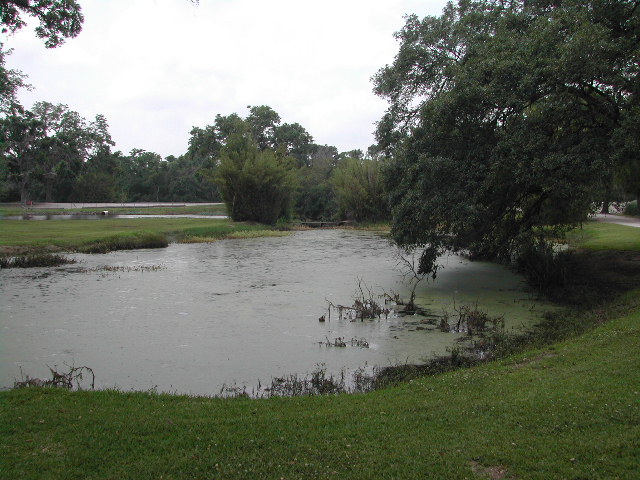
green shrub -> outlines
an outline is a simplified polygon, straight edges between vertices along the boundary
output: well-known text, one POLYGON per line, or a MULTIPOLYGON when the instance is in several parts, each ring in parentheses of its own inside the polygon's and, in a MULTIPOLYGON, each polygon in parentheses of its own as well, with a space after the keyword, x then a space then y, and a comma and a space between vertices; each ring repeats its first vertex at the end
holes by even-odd
POLYGON ((624 209, 624 214, 627 215, 631 215, 635 216, 639 215, 639 212, 638 205, 637 201, 628 202, 624 209))
POLYGON ((522 249, 516 259, 515 265, 518 271, 524 275, 530 285, 542 292, 545 292, 565 285, 568 277, 572 252, 567 250, 558 250, 553 244, 543 240, 538 240, 522 249))
POLYGON ((274 225, 280 217, 291 218, 293 199, 297 182, 295 166, 296 160, 291 157, 284 157, 269 149, 260 151, 249 138, 237 135, 232 135, 222 153, 219 165, 211 177, 220 190, 230 216, 235 221, 251 221, 274 225))
POLYGON ((365 159, 347 158, 333 171, 332 182, 335 192, 335 200, 339 217, 359 221, 378 221, 388 219, 390 215, 388 202, 383 183, 383 162, 375 160, 365 159))

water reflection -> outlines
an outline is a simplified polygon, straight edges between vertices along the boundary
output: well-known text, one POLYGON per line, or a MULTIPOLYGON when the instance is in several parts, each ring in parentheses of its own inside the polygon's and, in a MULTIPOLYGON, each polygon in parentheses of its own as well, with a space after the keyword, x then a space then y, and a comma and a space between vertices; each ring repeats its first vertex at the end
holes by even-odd
MULTIPOLYGON (((47 365, 88 365, 96 372, 96 386, 167 391, 203 394, 217 393, 223 384, 252 385, 292 373, 304 374, 313 371, 317 364, 324 363, 329 372, 338 373, 342 368, 414 362, 435 353, 443 353, 458 335, 421 329, 418 318, 395 318, 361 322, 337 321, 319 323, 318 318, 326 312, 327 302, 349 304, 360 278, 376 291, 393 290, 407 296, 393 249, 384 236, 366 232, 323 230, 296 233, 289 237, 226 240, 210 244, 173 244, 165 249, 116 252, 105 255, 77 255, 78 265, 46 269, 13 269, 0 271, 0 315, 2 366, 0 385, 9 386, 21 368, 31 376, 47 376, 47 365), (366 338, 371 348, 329 348, 318 343, 335 338, 366 338), (101 269, 102 264, 113 267, 162 266, 154 271, 146 269, 101 269)), ((425 281, 418 291, 418 300, 437 314, 454 303, 476 302, 494 314, 506 313, 511 326, 531 322, 542 309, 525 290, 521 279, 499 265, 469 262, 459 257, 449 257, 447 266, 434 285, 425 281)))

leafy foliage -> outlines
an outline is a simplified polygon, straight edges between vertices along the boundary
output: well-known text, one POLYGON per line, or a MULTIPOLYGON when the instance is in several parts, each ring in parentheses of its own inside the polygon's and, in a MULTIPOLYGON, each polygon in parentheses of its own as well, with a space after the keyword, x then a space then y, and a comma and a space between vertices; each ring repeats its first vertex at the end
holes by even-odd
POLYGON ((0 0, 0 22, 3 26, 3 31, 12 33, 25 26, 26 22, 22 15, 26 15, 36 18, 39 23, 35 30, 37 36, 44 40, 46 48, 54 48, 63 43, 65 39, 75 37, 80 33, 84 19, 80 5, 74 0, 0 0))
POLYGON ((313 149, 308 166, 303 166, 298 170, 299 180, 299 188, 296 198, 296 212, 302 219, 323 220, 329 219, 336 215, 335 196, 335 190, 331 180, 332 174, 338 162, 338 152, 336 148, 325 145, 313 145, 313 149))
POLYGON ((261 151, 249 136, 232 135, 222 151, 219 165, 212 173, 212 178, 217 185, 226 204, 229 214, 234 221, 254 221, 267 224, 274 224, 281 217, 290 218, 296 182, 295 169, 295 159, 288 157, 281 157, 271 150, 267 149, 261 151))
POLYGON ((359 221, 376 220, 388 218, 388 205, 383 186, 382 162, 368 159, 347 158, 340 163, 333 173, 332 180, 335 190, 336 202, 339 216, 359 221))
POLYGON ((69 182, 75 183, 75 178, 79 176, 85 162, 91 158, 109 153, 110 147, 114 143, 109 135, 107 122, 103 115, 97 115, 93 122, 88 122, 76 112, 61 104, 55 105, 48 102, 37 102, 30 111, 16 109, 12 114, 0 119, 0 138, 4 147, 3 153, 8 169, 5 179, 16 187, 23 203, 34 196, 41 197, 47 201, 53 201, 54 194, 59 197, 67 194, 70 189, 69 182))
POLYGON ((2 50, 2 45, 0 42, 0 113, 4 115, 10 115, 22 109, 17 98, 17 93, 20 88, 31 88, 26 82, 26 75, 18 70, 7 69, 6 64, 6 56, 10 54, 12 50, 6 51, 2 50))
POLYGON ((638 22, 638 2, 601 0, 529 1, 461 1, 449 4, 440 17, 408 17, 405 27, 396 35, 402 46, 393 64, 380 70, 374 79, 376 92, 390 101, 390 107, 378 125, 377 137, 382 149, 395 154, 395 159, 385 173, 394 217, 393 236, 400 245, 427 247, 421 262, 422 271, 435 271, 437 254, 444 249, 466 250, 477 256, 507 259, 522 246, 561 234, 568 227, 585 219, 595 201, 599 201, 616 163, 613 155, 615 133, 637 115, 632 107, 637 100, 638 22))

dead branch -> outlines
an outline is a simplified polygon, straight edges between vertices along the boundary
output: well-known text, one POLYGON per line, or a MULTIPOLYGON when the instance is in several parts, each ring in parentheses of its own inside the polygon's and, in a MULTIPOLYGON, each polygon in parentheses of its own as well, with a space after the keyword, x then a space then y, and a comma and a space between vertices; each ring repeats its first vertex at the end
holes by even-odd
POLYGON ((65 364, 70 370, 66 372, 59 372, 54 365, 54 368, 47 365, 51 373, 51 379, 30 378, 28 375, 24 376, 21 369, 21 381, 14 380, 14 388, 42 387, 59 388, 64 388, 70 390, 75 389, 80 390, 84 375, 91 375, 90 389, 95 390, 95 375, 93 371, 90 367, 84 366, 76 367, 65 364))

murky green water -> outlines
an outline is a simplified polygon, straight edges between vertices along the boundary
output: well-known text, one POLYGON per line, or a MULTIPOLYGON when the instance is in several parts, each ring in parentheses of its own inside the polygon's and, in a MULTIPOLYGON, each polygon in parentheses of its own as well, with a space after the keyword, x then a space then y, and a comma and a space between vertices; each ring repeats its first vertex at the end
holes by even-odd
MULTIPOLYGON (((376 291, 393 290, 407 296, 393 248, 383 236, 366 232, 324 230, 299 232, 288 237, 227 240, 209 244, 172 244, 166 249, 117 252, 105 255, 77 255, 80 264, 57 268, 0 270, 1 387, 10 386, 22 371, 35 378, 48 376, 47 365, 88 365, 95 371, 97 387, 145 390, 155 387, 160 391, 201 394, 217 394, 223 384, 252 386, 277 376, 310 373, 319 364, 325 364, 329 372, 338 373, 342 369, 420 361, 424 357, 444 352, 460 334, 428 331, 417 317, 400 317, 364 322, 339 321, 334 314, 330 322, 320 323, 317 319, 327 311, 327 299, 335 304, 351 304, 359 278, 376 291), (371 348, 329 348, 318 343, 337 338, 366 338, 371 348), (137 267, 162 266, 161 270, 105 270, 103 266, 137 267)), ((546 307, 526 292, 522 279, 501 266, 450 257, 435 283, 424 281, 419 287, 417 301, 437 314, 462 304, 475 303, 495 315, 505 314, 508 329, 532 323, 546 307)))

